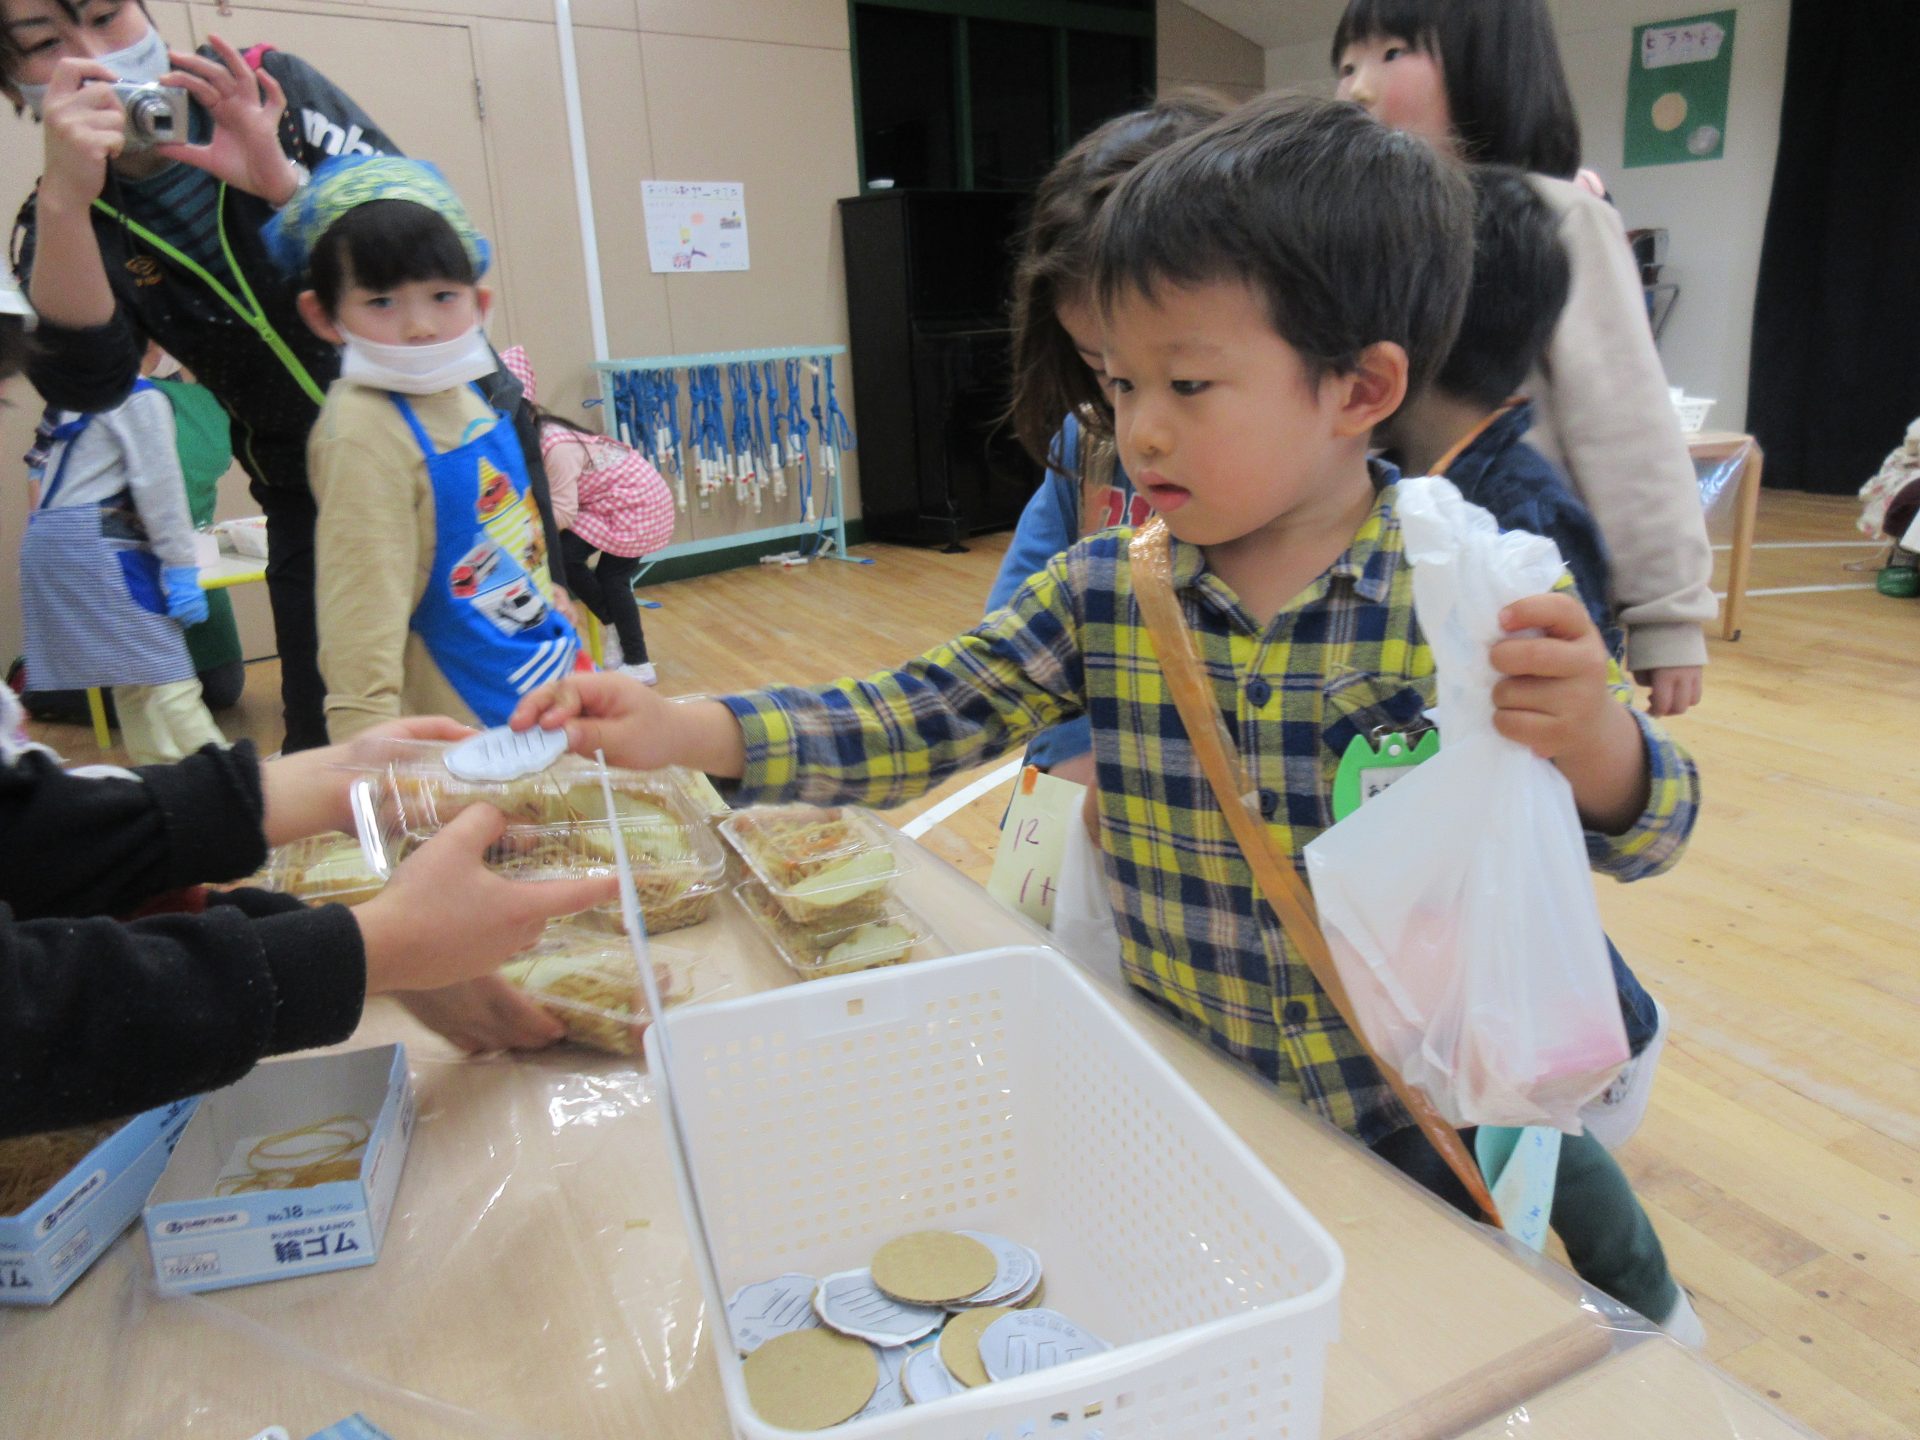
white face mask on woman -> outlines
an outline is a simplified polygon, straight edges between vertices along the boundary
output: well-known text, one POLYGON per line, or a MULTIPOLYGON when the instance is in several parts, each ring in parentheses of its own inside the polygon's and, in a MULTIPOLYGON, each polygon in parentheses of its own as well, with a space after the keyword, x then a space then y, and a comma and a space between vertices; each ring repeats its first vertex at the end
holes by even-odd
MULTIPOLYGON (((159 80, 173 69, 167 44, 156 28, 150 25, 144 37, 130 46, 98 57, 96 62, 113 71, 122 82, 147 83, 159 80)), ((37 119, 41 116, 47 85, 22 84, 18 88, 37 119)))
POLYGON ((342 329, 341 376, 348 381, 368 387, 412 395, 429 395, 486 377, 498 369, 498 362, 482 328, 478 325, 450 340, 424 345, 391 344, 369 340, 342 329))

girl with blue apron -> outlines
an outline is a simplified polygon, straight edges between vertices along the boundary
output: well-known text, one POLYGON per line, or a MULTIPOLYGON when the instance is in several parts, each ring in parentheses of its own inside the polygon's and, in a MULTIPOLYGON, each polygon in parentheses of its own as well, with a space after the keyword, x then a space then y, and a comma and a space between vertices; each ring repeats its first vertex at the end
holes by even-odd
POLYGON ((494 410, 490 428, 446 451, 438 451, 405 396, 389 391, 389 397, 414 434, 424 460, 434 500, 435 552, 425 590, 410 619, 411 629, 422 637, 438 668, 484 726, 504 724, 524 694, 575 669, 581 646, 572 626, 554 609, 542 527, 533 503, 518 437, 509 417, 494 410))
MULTIPOLYGON (((29 520, 20 555, 21 596, 28 676, 36 691, 134 685, 159 686, 196 678, 181 625, 167 615, 159 557, 153 553, 129 491, 97 503, 61 506, 60 499, 75 449, 95 417, 86 413, 54 427, 50 444, 63 447, 29 520)), ((135 389, 152 389, 151 382, 140 380, 135 389)))

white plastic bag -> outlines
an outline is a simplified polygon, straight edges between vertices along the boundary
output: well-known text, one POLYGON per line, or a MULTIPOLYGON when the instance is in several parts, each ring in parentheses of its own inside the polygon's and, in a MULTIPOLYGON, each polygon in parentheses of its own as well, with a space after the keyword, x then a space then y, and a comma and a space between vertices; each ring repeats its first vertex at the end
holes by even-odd
POLYGON ((1577 1133, 1579 1108, 1616 1075, 1629 1053, 1572 791, 1556 767, 1493 729, 1491 645, 1504 637, 1497 619, 1505 604, 1552 589, 1563 567, 1553 542, 1524 532, 1500 533, 1492 517, 1440 476, 1403 481, 1399 505, 1420 625, 1435 655, 1441 752, 1307 845, 1304 855, 1321 922, 1368 1044, 1456 1124, 1545 1125, 1577 1133))

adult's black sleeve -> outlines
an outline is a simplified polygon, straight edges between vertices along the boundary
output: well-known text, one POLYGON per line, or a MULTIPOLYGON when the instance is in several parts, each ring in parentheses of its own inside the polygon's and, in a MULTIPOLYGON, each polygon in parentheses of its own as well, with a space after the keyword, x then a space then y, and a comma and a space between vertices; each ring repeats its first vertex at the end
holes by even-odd
POLYGON ((251 743, 243 740, 228 751, 211 746, 175 764, 141 767, 138 780, 71 774, 48 755, 30 752, 0 771, 0 900, 20 918, 107 916, 132 912, 158 895, 190 885, 239 879, 258 869, 266 854, 260 772, 251 743))
POLYGON ((121 1116, 229 1084, 266 1056, 344 1040, 358 1024, 364 998, 365 958, 357 923, 345 907, 288 907, 283 899, 241 891, 212 903, 204 914, 162 916, 127 924, 106 920, 20 920, 0 905, 0 1136, 60 1128, 121 1116))

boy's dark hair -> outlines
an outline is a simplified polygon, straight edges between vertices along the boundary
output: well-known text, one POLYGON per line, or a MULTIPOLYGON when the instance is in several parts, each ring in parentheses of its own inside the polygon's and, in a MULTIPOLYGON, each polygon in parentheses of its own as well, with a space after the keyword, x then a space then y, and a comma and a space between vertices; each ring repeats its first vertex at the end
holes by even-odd
POLYGON ((30 342, 24 317, 13 314, 0 314, 0 383, 10 379, 25 368, 30 342))
POLYGON ((1558 235, 1558 217, 1520 171, 1507 167, 1484 166, 1472 171, 1476 208, 1473 276, 1456 343, 1434 379, 1434 389, 1493 408, 1513 395, 1545 351, 1565 305, 1571 285, 1571 264, 1558 235))
POLYGON ((1395 342, 1409 355, 1409 393, 1428 381, 1451 346, 1471 274, 1472 192, 1461 172, 1418 137, 1389 130, 1351 103, 1272 95, 1249 102, 1221 121, 1142 164, 1119 185, 1102 216, 1096 241, 1095 291, 1102 306, 1131 290, 1151 298, 1161 285, 1244 282, 1262 299, 1273 329, 1300 355, 1312 380, 1353 372, 1367 346, 1395 342))
POLYGON ((478 283, 474 264, 453 227, 434 210, 407 200, 376 200, 353 208, 325 231, 309 257, 309 281, 326 315, 334 316, 347 285, 383 292, 406 282, 444 280, 465 285, 478 283))
POLYGON ((1050 453, 1052 438, 1065 416, 1078 412, 1097 425, 1109 415, 1107 403, 1087 365, 1055 317, 1058 305, 1088 291, 1093 230, 1103 202, 1118 182, 1143 160, 1227 114, 1228 102, 1203 90, 1183 90, 1163 97, 1150 106, 1106 121, 1070 148, 1037 187, 1014 275, 1012 307, 1012 421, 1023 446, 1042 467, 1059 463, 1050 453))
POLYGON ((1470 162, 1502 164, 1570 180, 1580 168, 1580 129, 1546 0, 1350 0, 1334 35, 1330 60, 1336 74, 1348 45, 1377 38, 1398 38, 1438 61, 1461 154, 1470 162))
MULTIPOLYGON (((0 92, 10 100, 17 115, 25 110, 24 99, 18 89, 18 72, 25 58, 11 30, 0 25, 0 92)), ((83 23, 81 13, 85 0, 53 0, 54 4, 76 25, 83 23)), ((146 0, 137 0, 140 9, 152 23, 146 0)))

